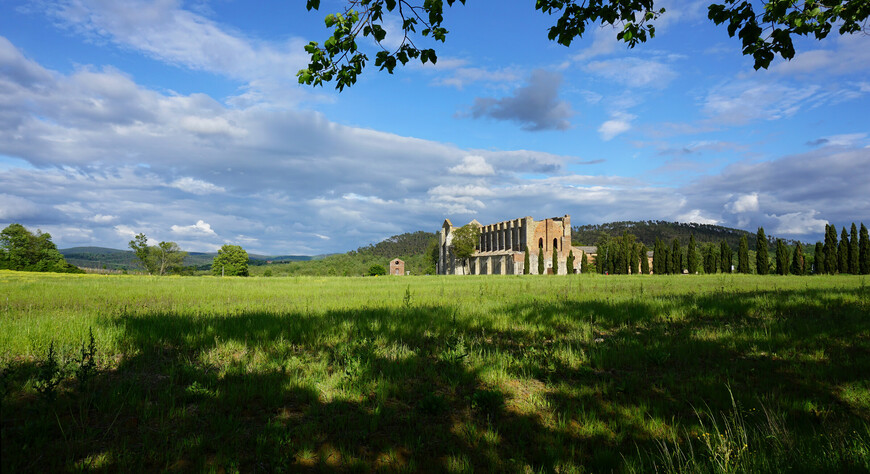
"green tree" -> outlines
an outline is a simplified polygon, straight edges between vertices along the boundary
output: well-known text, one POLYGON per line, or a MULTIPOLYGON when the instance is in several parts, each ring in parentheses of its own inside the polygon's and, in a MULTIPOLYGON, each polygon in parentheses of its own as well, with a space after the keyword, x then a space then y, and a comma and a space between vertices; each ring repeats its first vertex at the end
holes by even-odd
POLYGON ((757 274, 762 275, 767 275, 769 272, 769 258, 767 246, 767 239, 763 227, 759 227, 757 232, 756 269, 757 274))
POLYGON ((740 238, 738 253, 738 261, 737 272, 740 273, 746 274, 750 273, 749 262, 749 257, 747 237, 744 233, 740 238))
MULTIPOLYGON (((392 73, 397 65, 415 61, 436 63, 437 55, 433 48, 417 48, 428 39, 444 42, 449 34, 444 22, 444 0, 348 0, 342 12, 328 14, 324 20, 326 27, 334 30, 322 45, 312 41, 303 48, 309 56, 309 65, 297 73, 299 83, 317 86, 333 80, 338 91, 354 84, 370 59, 360 50, 357 41, 370 36, 379 46, 374 61, 374 66, 392 73), (390 13, 402 19, 399 31, 389 32, 384 13, 390 13), (390 48, 385 40, 388 36, 402 39, 390 48)), ((755 69, 767 68, 776 55, 790 60, 795 54, 792 36, 824 39, 834 27, 840 35, 862 31, 870 11, 865 0, 829 0, 821 3, 791 2, 776 0, 725 0, 708 6, 708 18, 718 25, 727 25, 728 36, 741 38, 743 54, 753 56, 755 69)), ((617 0, 588 2, 580 0, 535 0, 534 8, 545 14, 559 17, 546 36, 561 45, 570 46, 574 39, 582 36, 590 24, 614 27, 616 39, 633 47, 655 36, 654 20, 665 13, 665 9, 656 7, 653 0, 617 0)), ((321 0, 306 0, 307 10, 319 9, 321 0)), ((457 0, 445 0, 448 6, 454 5, 457 0)))
POLYGON ((248 276, 248 262, 249 258, 247 253, 241 246, 235 245, 223 245, 214 259, 212 265, 212 274, 219 276, 248 276))
POLYGON ((642 254, 643 248, 643 244, 638 242, 634 244, 632 253, 631 254, 632 257, 630 261, 630 273, 635 275, 639 274, 640 270, 640 265, 642 254))
POLYGON ((383 266, 379 264, 375 264, 370 267, 368 271, 368 275, 371 276, 383 276, 387 274, 387 271, 384 266, 383 266))
POLYGON ((705 245, 704 256, 704 269, 705 273, 710 274, 715 274, 719 268, 719 261, 718 248, 714 243, 709 243, 705 245))
POLYGON ((539 247, 538 258, 538 274, 543 276, 545 268, 544 261, 544 252, 543 247, 539 247))
POLYGON ((523 274, 528 275, 530 272, 530 254, 528 245, 525 246, 524 257, 524 261, 523 274))
POLYGON ((587 255, 584 251, 581 258, 581 266, 580 270, 582 274, 588 271, 588 267, 589 263, 587 255))
POLYGON ((826 272, 825 267, 825 259, 824 248, 822 243, 817 241, 814 248, 813 265, 813 274, 822 274, 826 272))
POLYGON ((68 263, 60 253, 52 241, 50 233, 43 233, 38 229, 35 235, 19 223, 12 223, 0 232, 0 269, 41 272, 83 273, 83 271, 68 263))
POLYGON ((641 248, 639 257, 640 259, 640 270, 641 274, 646 275, 650 274, 650 269, 648 257, 647 258, 648 249, 645 245, 641 244, 641 248))
POLYGON ((467 268, 468 261, 472 255, 476 252, 480 237, 480 227, 474 224, 470 223, 456 229, 453 233, 452 243, 454 255, 462 262, 463 268, 467 268))
POLYGON ((792 257, 792 261, 790 270, 792 274, 799 275, 805 275, 805 259, 803 253, 803 249, 802 244, 798 242, 793 253, 792 257))
POLYGON ((868 236, 868 228, 861 222, 859 244, 859 269, 861 274, 865 275, 870 274, 870 236, 868 236))
POLYGON ((725 240, 722 240, 720 246, 719 258, 720 262, 720 270, 724 273, 731 273, 732 261, 732 251, 731 249, 725 240))
POLYGON ((837 256, 838 256, 838 264, 840 273, 849 273, 849 237, 846 229, 844 225, 841 233, 837 256))
POLYGON ((859 253, 859 240, 858 231, 855 223, 853 222, 851 226, 849 245, 849 272, 853 274, 860 274, 859 253))
POLYGON ((834 274, 838 273, 839 269, 837 238, 836 228, 832 225, 826 225, 825 242, 824 246, 825 262, 825 269, 828 274, 834 274))
POLYGON ((569 252, 566 263, 566 270, 568 274, 573 274, 575 271, 574 262, 575 264, 575 258, 573 252, 573 250, 569 250, 569 252))
POLYGON ((152 275, 164 275, 170 272, 179 271, 183 268, 183 261, 188 253, 182 251, 176 243, 161 241, 157 246, 147 246, 148 239, 142 232, 129 242, 130 248, 133 249, 146 271, 152 275))
POLYGON ((133 251, 147 273, 152 275, 156 273, 156 263, 151 257, 150 249, 147 243, 148 240, 144 233, 139 233, 128 244, 133 251))
POLYGON ((552 271, 554 275, 558 275, 558 252, 556 248, 554 248, 552 254, 552 271))
POLYGON ((697 254, 695 238, 693 232, 690 236, 689 242, 687 248, 687 269, 689 274, 695 274, 697 271, 697 254))
POLYGON ((682 249, 679 240, 675 237, 672 242, 671 261, 672 261, 671 268, 671 273, 682 274, 683 266, 682 249))
POLYGON ((788 250, 783 240, 778 238, 776 241, 776 274, 781 275, 787 275, 789 270, 789 258, 788 250))

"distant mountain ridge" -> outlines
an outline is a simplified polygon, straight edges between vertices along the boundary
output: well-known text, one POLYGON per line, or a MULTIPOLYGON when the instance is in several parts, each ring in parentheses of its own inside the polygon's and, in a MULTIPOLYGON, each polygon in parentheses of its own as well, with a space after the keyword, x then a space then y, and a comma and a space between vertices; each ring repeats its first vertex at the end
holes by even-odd
MULTIPOLYGON (((737 249, 741 236, 746 235, 749 249, 753 250, 757 248, 756 233, 744 230, 709 224, 671 222, 650 220, 648 221, 619 221, 610 223, 576 226, 572 227, 572 241, 579 245, 595 245, 602 236, 616 237, 627 231, 636 236, 638 241, 652 248, 657 237, 666 243, 671 243, 675 237, 685 246, 693 234, 697 243, 726 241, 731 248, 737 249)), ((769 247, 777 239, 768 232, 769 247)), ((787 245, 795 245, 798 241, 790 239, 783 239, 787 245)))
MULTIPOLYGON (((141 269, 141 264, 133 251, 99 247, 75 247, 58 250, 70 264, 84 268, 105 268, 114 270, 131 269, 141 269)), ((269 262, 307 261, 323 257, 319 256, 286 255, 282 256, 273 256, 249 254, 249 265, 263 265, 269 262)), ((217 253, 195 252, 189 252, 184 261, 184 266, 192 266, 198 269, 208 269, 217 253)))

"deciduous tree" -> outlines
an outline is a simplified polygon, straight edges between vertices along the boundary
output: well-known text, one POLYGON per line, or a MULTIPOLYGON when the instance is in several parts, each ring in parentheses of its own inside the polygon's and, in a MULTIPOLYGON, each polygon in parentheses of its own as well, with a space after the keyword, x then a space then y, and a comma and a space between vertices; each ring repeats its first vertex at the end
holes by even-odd
POLYGON ((217 276, 249 276, 248 263, 249 257, 246 251, 239 245, 222 245, 213 261, 212 266, 212 273, 217 276))
POLYGON ((476 252, 480 236, 480 227, 472 223, 468 223, 453 232, 453 236, 452 243, 454 255, 462 262, 463 268, 467 268, 469 258, 476 252))
MULTIPOLYGON (((354 84, 370 59, 360 48, 357 41, 370 36, 379 47, 374 59, 374 66, 392 73, 397 65, 415 61, 436 63, 437 55, 433 48, 418 48, 425 37, 443 43, 449 34, 445 24, 444 0, 347 0, 342 12, 328 14, 323 21, 333 32, 322 44, 311 42, 304 47, 309 57, 309 65, 297 73, 299 83, 317 86, 332 80, 339 91, 354 84), (400 18, 397 30, 390 31, 384 13, 400 18)), ((860 32, 864 27, 870 11, 866 0, 827 0, 823 2, 797 2, 778 0, 723 0, 708 6, 708 18, 718 25, 726 25, 728 36, 740 38, 743 55, 753 56, 755 69, 767 68, 776 55, 790 60, 795 54, 792 36, 824 39, 834 28, 840 35, 860 32)), ((587 2, 582 0, 535 0, 534 8, 545 14, 559 17, 546 33, 549 39, 567 47, 585 33, 588 26, 597 24, 614 27, 616 39, 633 47, 655 36, 654 20, 665 13, 665 9, 656 7, 654 0, 608 0, 587 2)), ((319 9, 321 0, 306 0, 307 10, 319 9)), ((449 7, 458 0, 445 0, 449 7)))

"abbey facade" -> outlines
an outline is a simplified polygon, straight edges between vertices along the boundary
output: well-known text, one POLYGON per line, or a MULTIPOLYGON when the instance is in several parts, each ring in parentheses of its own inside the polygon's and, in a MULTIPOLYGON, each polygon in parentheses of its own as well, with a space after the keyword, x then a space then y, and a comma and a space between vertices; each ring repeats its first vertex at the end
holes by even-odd
POLYGON ((456 257, 452 244, 454 233, 458 228, 453 226, 449 219, 445 220, 439 232, 439 258, 437 266, 437 274, 485 274, 518 275, 523 274, 525 250, 528 245, 530 256, 529 274, 538 274, 538 255, 543 252, 545 273, 553 273, 552 256, 555 248, 558 262, 557 274, 580 273, 583 249, 571 246, 571 232, 570 215, 536 221, 529 216, 488 225, 482 225, 474 219, 469 224, 480 228, 479 242, 473 255, 464 261, 456 257), (574 261, 573 268, 567 269, 568 255, 573 251, 574 261))

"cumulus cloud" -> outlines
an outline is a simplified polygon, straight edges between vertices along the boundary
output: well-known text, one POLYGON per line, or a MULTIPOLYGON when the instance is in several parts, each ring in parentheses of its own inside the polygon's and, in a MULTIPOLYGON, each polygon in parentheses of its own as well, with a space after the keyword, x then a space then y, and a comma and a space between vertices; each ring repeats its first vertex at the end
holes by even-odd
POLYGON ((173 233, 185 236, 207 236, 216 235, 216 234, 209 224, 200 219, 195 224, 188 226, 171 225, 171 230, 173 233))
POLYGON ((486 161, 484 157, 477 155, 469 155, 463 158, 463 162, 460 164, 450 168, 449 172, 453 174, 483 176, 489 176, 495 174, 494 168, 488 163, 486 161))
POLYGON ((755 212, 759 210, 759 205, 758 192, 747 194, 742 194, 734 200, 726 205, 726 209, 733 213, 755 212))
POLYGON ((185 177, 174 180, 170 185, 171 187, 179 189, 183 191, 198 195, 202 195, 225 192, 224 188, 205 181, 189 177, 185 177))
POLYGON ((522 129, 529 131, 554 130, 566 130, 572 126, 568 120, 574 113, 568 103, 558 99, 558 91, 562 81, 562 74, 539 70, 534 70, 531 75, 527 85, 517 88, 512 95, 498 99, 494 98, 476 98, 471 108, 471 115, 475 118, 487 117, 499 120, 513 121, 522 124, 522 129))
POLYGON ((604 122, 598 129, 599 134, 604 141, 608 141, 612 139, 616 136, 625 132, 631 129, 631 121, 637 117, 633 115, 623 112, 614 112, 610 120, 604 122))
POLYGON ((0 221, 4 221, 15 220, 33 216, 39 211, 37 204, 28 199, 13 195, 0 193, 0 221))

